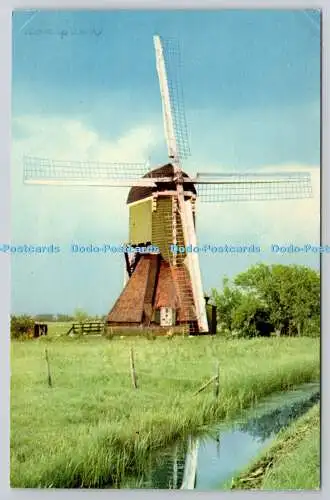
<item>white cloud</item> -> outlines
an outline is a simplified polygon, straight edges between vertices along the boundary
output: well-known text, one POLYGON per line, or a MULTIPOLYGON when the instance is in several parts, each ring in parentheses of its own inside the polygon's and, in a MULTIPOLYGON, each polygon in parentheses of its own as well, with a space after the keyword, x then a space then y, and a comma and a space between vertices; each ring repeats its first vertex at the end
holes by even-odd
POLYGON ((12 172, 13 212, 13 235, 16 240, 25 241, 50 241, 67 240, 90 235, 110 238, 115 237, 119 240, 127 238, 127 224, 123 222, 127 216, 126 201, 127 189, 83 187, 28 186, 23 184, 23 155, 35 156, 60 160, 71 160, 111 162, 146 162, 151 147, 154 147, 158 139, 156 130, 152 125, 144 124, 130 130, 116 141, 106 141, 80 121, 36 116, 22 116, 13 119, 13 129, 19 131, 18 137, 13 139, 12 172))
POLYGON ((13 146, 17 155, 23 154, 42 157, 49 157, 61 160, 82 160, 136 162, 145 161, 150 147, 157 143, 156 130, 152 125, 142 124, 130 130, 122 137, 115 141, 104 140, 94 131, 88 128, 82 121, 71 119, 62 119, 58 117, 48 117, 31 115, 17 117, 13 118, 13 130, 19 130, 18 137, 13 136, 13 146))
MULTIPOLYGON (((234 243, 241 242, 257 243, 268 246, 272 243, 290 242, 295 243, 319 243, 320 221, 320 169, 313 165, 287 164, 283 165, 266 165, 255 172, 275 172, 306 171, 311 173, 311 178, 313 197, 304 199, 243 202, 232 202, 217 204, 210 203, 200 204, 198 208, 198 227, 200 227, 200 237, 209 241, 234 243)), ((220 168, 212 167, 207 170, 219 172, 220 168)), ((229 172, 222 167, 221 171, 229 172)))

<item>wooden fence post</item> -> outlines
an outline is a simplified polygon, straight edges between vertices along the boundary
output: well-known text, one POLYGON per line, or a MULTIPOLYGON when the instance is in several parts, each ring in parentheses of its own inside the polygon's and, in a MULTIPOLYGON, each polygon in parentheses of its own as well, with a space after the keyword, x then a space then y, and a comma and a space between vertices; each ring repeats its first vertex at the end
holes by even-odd
POLYGON ((45 349, 45 356, 47 365, 48 377, 48 386, 51 387, 52 387, 52 381, 51 377, 50 366, 49 362, 48 353, 47 349, 45 349))
POLYGON ((137 389, 137 379, 135 367, 134 358, 133 348, 131 346, 130 353, 130 361, 131 371, 132 383, 134 388, 137 389))
POLYGON ((218 399, 219 393, 219 375, 220 367, 219 362, 217 362, 216 367, 216 372, 214 380, 214 395, 216 399, 218 399))

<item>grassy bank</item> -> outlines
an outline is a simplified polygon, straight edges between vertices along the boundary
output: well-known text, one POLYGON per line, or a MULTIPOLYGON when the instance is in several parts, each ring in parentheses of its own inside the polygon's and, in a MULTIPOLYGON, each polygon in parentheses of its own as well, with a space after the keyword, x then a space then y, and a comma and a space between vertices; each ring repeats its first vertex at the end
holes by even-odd
POLYGON ((279 434, 276 440, 265 453, 245 471, 233 480, 232 489, 290 490, 316 490, 320 488, 320 408, 319 404, 314 407, 305 415, 287 429, 279 434))
POLYGON ((75 339, 54 336, 45 339, 23 342, 12 342, 11 431, 11 486, 16 487, 100 487, 141 466, 151 450, 167 444, 178 437, 201 429, 205 424, 230 415, 261 397, 289 386, 314 380, 319 376, 319 341, 308 338, 280 338, 228 341, 215 338, 181 338, 149 340, 135 338, 108 340, 99 337, 75 339), (215 402, 210 388, 193 398, 192 394, 214 373, 217 360, 221 367, 219 400, 215 402), (132 345, 135 353, 138 389, 133 390, 130 377, 129 350, 132 345), (47 370, 44 352, 47 345, 53 384, 52 388, 47 387, 47 370))

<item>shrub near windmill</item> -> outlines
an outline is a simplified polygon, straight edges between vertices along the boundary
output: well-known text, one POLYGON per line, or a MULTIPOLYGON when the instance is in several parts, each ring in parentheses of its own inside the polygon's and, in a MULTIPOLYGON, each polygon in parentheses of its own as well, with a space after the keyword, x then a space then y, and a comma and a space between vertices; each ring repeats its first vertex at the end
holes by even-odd
POLYGON ((184 328, 191 333, 205 334, 212 330, 206 311, 198 254, 193 252, 175 254, 170 251, 171 244, 177 244, 186 248, 197 244, 195 228, 195 200, 210 202, 304 198, 311 196, 310 175, 305 173, 233 174, 201 173, 188 176, 182 169, 182 162, 189 154, 186 126, 181 89, 179 82, 179 51, 173 41, 165 42, 158 36, 154 36, 156 63, 161 95, 164 127, 169 160, 166 164, 150 171, 143 164, 115 164, 91 162, 64 162, 25 157, 25 183, 31 184, 74 185, 116 187, 131 187, 127 200, 129 211, 129 244, 139 246, 153 245, 159 248, 160 252, 144 255, 138 252, 125 254, 126 269, 128 277, 126 285, 107 317, 107 324, 115 329, 149 327, 165 333, 171 328, 184 328))

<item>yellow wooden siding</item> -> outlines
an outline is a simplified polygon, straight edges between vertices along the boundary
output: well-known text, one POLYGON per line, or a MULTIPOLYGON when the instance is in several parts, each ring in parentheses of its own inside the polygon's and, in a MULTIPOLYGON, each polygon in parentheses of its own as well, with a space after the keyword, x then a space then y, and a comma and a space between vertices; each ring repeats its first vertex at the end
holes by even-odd
POLYGON ((152 214, 152 244, 158 246, 161 254, 166 261, 170 260, 169 259, 170 252, 169 248, 172 242, 172 197, 162 197, 157 198, 157 209, 152 214))
POLYGON ((152 240, 152 203, 151 198, 135 205, 129 206, 129 243, 134 244, 145 243, 152 240))
MULTIPOLYGON (((145 243, 149 241, 160 249, 161 254, 166 261, 173 257, 169 246, 173 243, 172 218, 172 208, 173 198, 169 196, 158 196, 156 204, 156 211, 152 212, 152 200, 150 199, 140 203, 129 206, 129 243, 134 244, 145 243)), ((177 245, 184 246, 184 240, 181 219, 177 213, 176 222, 177 245)), ((177 264, 183 261, 186 255, 185 253, 177 253, 177 264)))
MULTIPOLYGON (((152 215, 152 243, 160 248, 160 252, 165 260, 168 261, 174 256, 171 252, 170 247, 173 243, 172 214, 172 206, 173 198, 171 197, 160 196, 157 200, 157 210, 152 215)), ((181 220, 178 214, 177 219, 177 244, 184 246, 181 220)), ((178 254, 177 262, 183 260, 185 254, 178 254)))

